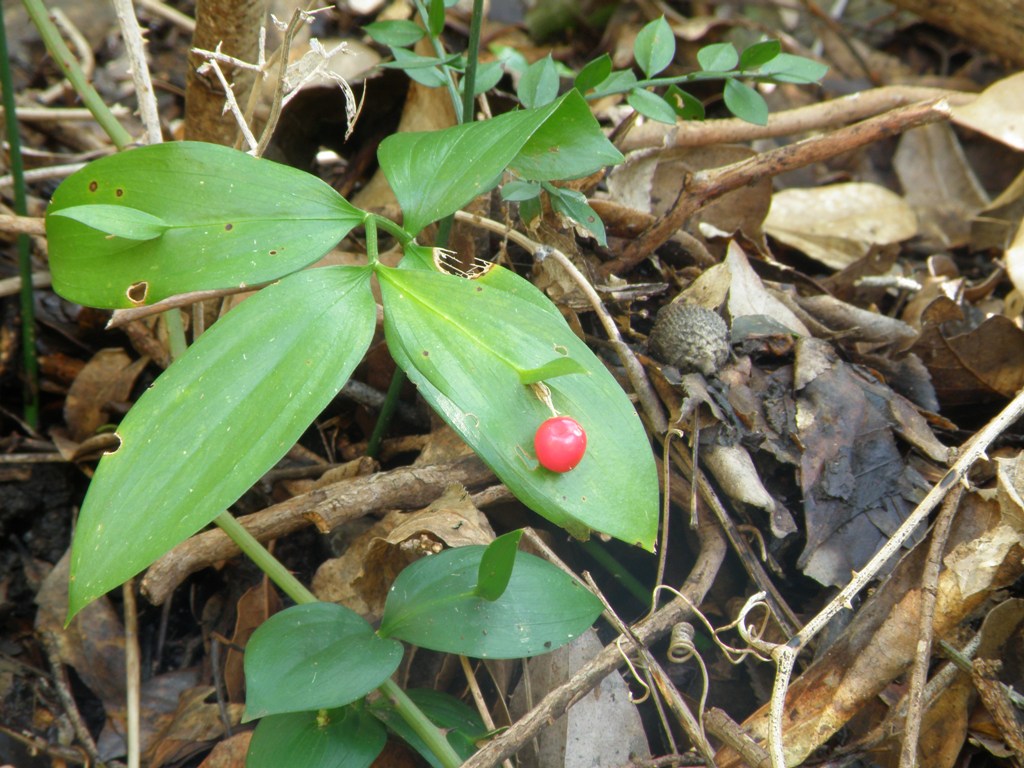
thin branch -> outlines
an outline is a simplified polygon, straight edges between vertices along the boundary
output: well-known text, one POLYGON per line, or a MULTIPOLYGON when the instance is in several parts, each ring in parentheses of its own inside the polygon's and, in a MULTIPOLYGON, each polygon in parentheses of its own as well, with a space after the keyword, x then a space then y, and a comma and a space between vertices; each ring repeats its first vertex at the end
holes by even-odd
POLYGON ((113 0, 115 10, 129 62, 138 105, 139 114, 147 133, 147 144, 158 144, 163 140, 156 98, 145 53, 145 45, 143 33, 138 23, 131 0, 113 0))
POLYGON ((599 270, 604 277, 614 273, 624 273, 645 259, 663 244, 697 212, 714 200, 741 187, 825 160, 919 126, 948 119, 952 111, 948 101, 940 100, 903 107, 828 134, 811 138, 720 168, 696 172, 688 178, 673 208, 663 217, 650 226, 626 248, 622 255, 603 264, 599 270))

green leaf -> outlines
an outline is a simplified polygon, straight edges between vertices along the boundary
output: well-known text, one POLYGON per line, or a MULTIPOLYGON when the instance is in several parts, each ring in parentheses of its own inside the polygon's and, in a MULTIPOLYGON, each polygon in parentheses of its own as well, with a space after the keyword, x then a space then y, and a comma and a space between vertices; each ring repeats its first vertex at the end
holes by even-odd
POLYGON ((397 19, 370 23, 363 27, 364 31, 377 43, 391 47, 409 47, 421 39, 425 33, 423 29, 411 20, 403 19, 397 19))
POLYGON ((320 602, 293 606, 273 615, 256 629, 246 646, 244 661, 246 685, 246 721, 270 715, 340 707, 361 698, 389 678, 401 661, 403 649, 400 643, 377 635, 369 624, 355 612, 338 604, 320 602))
POLYGON ((291 713, 265 717, 256 727, 250 742, 245 764, 247 768, 339 768, 368 768, 383 750, 387 740, 386 730, 377 719, 363 707, 350 706, 345 708, 291 713))
POLYGON ((502 199, 508 202, 520 202, 536 198, 540 193, 542 189, 540 183, 535 181, 514 180, 502 185, 501 192, 502 199))
POLYGON ((703 104, 700 100, 683 90, 672 84, 667 90, 665 95, 665 99, 674 109, 679 117, 685 120, 703 120, 705 117, 705 112, 703 104))
MULTIPOLYGON (((443 730, 450 745, 463 760, 468 760, 477 750, 477 744, 488 734, 488 730, 475 709, 448 694, 430 689, 408 689, 406 694, 424 713, 433 723, 443 730)), ((370 703, 370 711, 429 762, 435 768, 443 768, 439 760, 399 714, 389 700, 383 697, 370 703)))
MULTIPOLYGON (((474 96, 477 96, 490 90, 498 84, 504 75, 504 70, 500 63, 495 61, 480 63, 477 70, 474 89, 474 96)), ((460 82, 460 88, 463 84, 464 80, 460 82)))
POLYGON ((524 73, 529 65, 529 63, 520 51, 511 46, 495 44, 492 44, 489 48, 499 62, 506 71, 520 75, 524 73))
POLYGON ((552 102, 557 98, 559 86, 559 76, 553 60, 550 54, 548 56, 535 62, 528 67, 520 79, 517 90, 518 98, 525 108, 541 107, 552 102))
POLYGON ((545 185, 551 200, 552 208, 559 213, 575 221, 592 233, 600 245, 606 246, 607 242, 605 229, 602 221, 598 215, 588 204, 585 196, 581 193, 574 190, 545 185))
POLYGON ((628 398, 606 368, 570 329, 556 308, 533 284, 498 266, 472 281, 446 274, 379 268, 389 351, 431 405, 487 463, 520 500, 545 517, 581 538, 593 529, 651 549, 658 524, 658 481, 647 435, 628 398), (556 410, 576 419, 588 433, 588 451, 579 465, 570 472, 555 474, 537 465, 533 450, 534 432, 551 412, 522 381, 521 372, 566 356, 586 369, 588 374, 564 375, 546 381, 556 410))
POLYGON ((725 81, 723 92, 724 103, 732 114, 748 122, 760 125, 767 125, 769 110, 764 98, 751 87, 732 78, 725 81))
POLYGON ((79 222, 110 236, 139 241, 145 241, 157 238, 164 234, 170 227, 168 223, 158 217, 140 210, 116 205, 95 204, 75 206, 54 212, 53 216, 63 216, 79 222))
POLYGON ((736 49, 731 43, 717 43, 702 47, 697 54, 698 63, 703 71, 710 72, 724 72, 732 70, 737 66, 739 59, 736 49))
POLYGON ((520 201, 519 206, 519 216, 524 223, 528 224, 542 214, 542 208, 539 196, 537 197, 520 201))
POLYGON ((419 55, 400 47, 392 47, 391 51, 395 60, 391 62, 385 62, 378 65, 383 68, 401 69, 413 80, 427 87, 444 87, 448 82, 447 76, 439 66, 454 63, 459 57, 455 55, 442 59, 435 57, 427 57, 419 55))
POLYGON ((777 40, 766 40, 750 46, 744 50, 740 56, 739 63, 739 69, 744 70, 751 70, 760 67, 776 58, 781 51, 781 43, 777 40))
POLYGON ((808 58, 785 53, 781 53, 769 62, 761 67, 758 73, 760 75, 770 75, 772 81, 800 84, 818 83, 828 73, 828 66, 808 58))
POLYGON ((634 55, 637 63, 648 78, 653 77, 667 68, 674 58, 676 48, 675 37, 667 21, 663 16, 652 21, 643 27, 637 35, 634 46, 634 55))
POLYGON ((645 116, 656 121, 672 125, 676 124, 677 114, 674 108, 658 95, 641 88, 634 88, 628 94, 627 101, 636 111, 645 116))
POLYGON ((380 164, 402 208, 405 230, 415 234, 430 223, 451 214, 479 195, 493 188, 509 164, 524 178, 562 178, 585 175, 601 167, 611 158, 621 161, 621 155, 604 136, 579 93, 573 90, 551 104, 539 108, 509 113, 488 121, 456 126, 439 131, 397 133, 385 139, 378 149, 380 164))
POLYGON ((440 38, 445 26, 445 4, 444 0, 430 0, 428 15, 428 28, 430 35, 434 38, 440 38))
POLYGON ((144 393, 116 430, 122 445, 101 460, 84 501, 72 545, 69 617, 96 598, 138 573, 167 551, 202 528, 236 500, 292 447, 305 429, 339 391, 362 358, 375 330, 375 308, 367 267, 330 267, 296 273, 257 293, 219 320, 144 393))
POLYGON ((320 258, 366 216, 316 176, 218 145, 193 142, 172 142, 141 147, 97 160, 67 178, 54 193, 46 218, 50 265, 55 291, 71 301, 90 306, 112 308, 127 307, 190 291, 236 287, 271 280, 292 272, 320 258), (150 215, 167 228, 161 235, 143 240, 126 240, 123 235, 112 238, 91 224, 111 226, 115 217, 110 208, 123 209, 128 226, 137 228, 150 215), (80 207, 103 206, 96 215, 85 213, 80 207))
POLYGON ((605 53, 584 66, 574 80, 574 87, 584 94, 591 89, 595 88, 607 78, 612 73, 612 61, 609 53, 605 53))
POLYGON ((614 71, 596 86, 588 98, 595 99, 612 94, 628 92, 632 88, 636 86, 638 81, 634 73, 630 70, 614 71))
POLYGON ((385 637, 393 637, 429 649, 481 658, 524 658, 544 653, 563 645, 589 628, 602 610, 601 602, 574 579, 552 564, 523 552, 517 552, 508 587, 498 599, 491 601, 476 595, 477 578, 485 547, 478 545, 454 548, 416 561, 402 571, 389 591, 379 633, 385 637))
POLYGON ((543 122, 525 143, 508 166, 522 178, 536 180, 572 179, 585 176, 607 165, 614 165, 623 161, 623 156, 605 136, 582 96, 574 88, 560 98, 557 109, 551 117, 543 122))
POLYGON ((486 547, 481 558, 475 591, 475 595, 491 601, 497 600, 505 591, 509 583, 516 558, 517 550, 523 531, 519 529, 505 534, 497 538, 486 547))

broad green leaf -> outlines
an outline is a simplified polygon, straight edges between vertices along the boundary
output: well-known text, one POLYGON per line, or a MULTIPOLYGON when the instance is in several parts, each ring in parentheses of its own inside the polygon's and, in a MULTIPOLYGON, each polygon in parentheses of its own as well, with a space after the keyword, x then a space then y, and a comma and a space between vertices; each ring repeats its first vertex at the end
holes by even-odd
POLYGON ((524 658, 547 652, 567 643, 590 627, 602 610, 602 603, 578 582, 555 566, 528 553, 517 552, 508 587, 498 599, 492 601, 475 595, 478 574, 485 547, 475 545, 455 548, 416 561, 402 571, 389 591, 379 633, 385 637, 393 637, 429 649, 481 658, 524 658))
POLYGON ((519 529, 502 535, 487 545, 481 557, 475 592, 477 596, 493 601, 499 598, 507 588, 515 562, 518 547, 523 531, 519 529))
POLYGON ((350 706, 345 708, 291 713, 265 717, 257 725, 251 738, 245 764, 247 768, 340 768, 369 768, 383 750, 387 740, 386 730, 377 719, 363 707, 350 706))
POLYGON ((596 87, 606 79, 612 73, 612 61, 609 54, 605 53, 584 66, 574 80, 574 87, 584 94, 596 87))
POLYGON ((96 598, 138 573, 167 551, 202 528, 236 500, 292 447, 305 429, 339 391, 361 359, 374 333, 375 313, 368 268, 332 267, 298 272, 252 296, 215 324, 147 390, 116 429, 122 445, 101 459, 84 502, 72 546, 69 617, 96 598))
POLYGON ((604 136, 581 96, 573 90, 551 104, 539 108, 509 113, 487 121, 451 127, 440 131, 399 133, 385 138, 378 150, 380 165, 402 208, 405 230, 415 234, 428 224, 452 213, 479 195, 493 188, 509 165, 523 177, 530 179, 563 178, 586 175, 621 156, 604 136))
POLYGON ((551 200, 552 208, 559 213, 575 221, 592 233, 600 245, 607 246, 606 234, 603 222, 598 215, 588 204, 585 196, 579 191, 547 185, 544 187, 549 193, 551 200))
MULTIPOLYGON (((463 760, 469 759, 477 750, 477 744, 488 734, 488 730, 475 709, 448 694, 430 689, 408 689, 406 694, 424 713, 433 723, 443 730, 450 745, 463 760)), ((370 711, 415 750, 435 768, 443 768, 438 759, 395 709, 393 703, 382 696, 370 704, 370 711)))
POLYGON ((340 707, 360 699, 388 679, 401 661, 403 649, 400 643, 377 635, 369 624, 354 611, 334 603, 319 602, 293 606, 273 615, 256 629, 246 646, 244 661, 246 685, 246 721, 270 715, 340 707))
POLYGON ((743 50, 740 56, 738 67, 742 70, 749 70, 758 68, 771 61, 778 56, 781 51, 781 43, 777 40, 766 40, 750 46, 743 50))
POLYGON ((737 66, 739 59, 736 49, 731 43, 717 43, 702 47, 697 54, 698 63, 703 71, 710 72, 724 72, 732 70, 737 66))
POLYGON ((529 63, 520 51, 511 46, 496 44, 492 44, 489 48, 506 71, 520 75, 526 71, 529 63))
POLYGON ((665 100, 672 105, 678 116, 685 120, 703 120, 705 117, 705 112, 703 104, 700 100, 683 90, 672 84, 667 90, 665 96, 665 100))
POLYGON ((391 47, 408 47, 414 44, 423 37, 425 33, 423 29, 411 20, 403 19, 397 19, 369 23, 362 28, 377 43, 391 47))
POLYGON ((732 114, 748 122, 760 125, 767 125, 769 110, 764 98, 751 87, 732 78, 725 81, 723 92, 724 103, 732 114))
POLYGON ((560 98, 556 112, 539 126, 508 166, 523 179, 541 180, 570 179, 585 176, 607 165, 614 165, 623 161, 623 156, 605 136, 582 96, 574 88, 560 98))
POLYGON ((770 75, 773 81, 801 84, 807 84, 819 82, 828 73, 828 66, 808 58, 785 53, 781 53, 759 69, 758 75, 770 75))
POLYGON ((667 68, 674 58, 676 47, 675 38, 671 28, 663 16, 652 21, 643 27, 637 35, 634 46, 634 55, 637 63, 648 78, 653 77, 667 68))
POLYGON ((50 265, 55 291, 72 301, 95 307, 127 307, 189 291, 235 287, 272 280, 314 262, 363 220, 365 214, 344 200, 330 186, 310 174, 217 145, 194 142, 171 142, 141 147, 97 160, 66 179, 55 192, 46 217, 50 265), (126 221, 140 222, 149 215, 168 227, 160 236, 145 240, 127 239, 91 226, 111 223, 111 207, 124 208, 126 221), (99 215, 83 214, 82 207, 103 206, 99 215))
POLYGON ((530 65, 520 79, 517 89, 517 96, 525 108, 541 107, 557 99, 559 84, 559 76, 553 60, 550 55, 537 61, 530 65))
POLYGON ((529 282, 500 267, 495 267, 473 281, 451 275, 419 271, 379 269, 388 345, 393 356, 427 400, 526 505, 580 538, 595 530, 652 549, 658 522, 658 484, 648 437, 630 401, 606 368, 570 329, 552 303, 529 282), (533 452, 533 433, 551 413, 519 376, 521 371, 561 357, 571 358, 588 372, 545 380, 557 411, 575 418, 588 433, 588 450, 580 464, 572 471, 557 475, 539 466, 533 452))
POLYGON ((633 88, 627 96, 627 101, 636 111, 649 118, 666 124, 675 125, 677 118, 676 110, 667 102, 656 94, 641 88, 633 88))
POLYGON ((54 212, 53 216, 64 216, 111 236, 131 240, 142 241, 151 240, 161 236, 170 228, 169 224, 158 217, 140 210, 116 205, 95 204, 75 206, 54 212))
POLYGON ((519 202, 535 198, 541 193, 541 184, 535 181, 514 180, 503 185, 501 189, 501 195, 503 200, 510 202, 519 202))

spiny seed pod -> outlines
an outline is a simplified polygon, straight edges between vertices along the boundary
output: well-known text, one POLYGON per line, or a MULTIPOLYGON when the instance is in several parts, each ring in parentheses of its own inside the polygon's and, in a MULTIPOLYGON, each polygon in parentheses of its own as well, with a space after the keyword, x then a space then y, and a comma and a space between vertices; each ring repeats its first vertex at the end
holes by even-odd
POLYGON ((648 339, 648 349, 651 356, 661 362, 675 367, 684 373, 699 372, 707 376, 714 375, 729 357, 729 330, 724 320, 716 313, 703 307, 675 301, 660 309, 648 339))

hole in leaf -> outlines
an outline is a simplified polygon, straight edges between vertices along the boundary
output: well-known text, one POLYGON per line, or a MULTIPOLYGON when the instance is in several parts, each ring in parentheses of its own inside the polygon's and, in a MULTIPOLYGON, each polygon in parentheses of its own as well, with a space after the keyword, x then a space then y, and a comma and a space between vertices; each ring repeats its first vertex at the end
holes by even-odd
POLYGON ((98 188, 98 182, 94 180, 93 180, 89 182, 88 188, 90 192, 96 192, 98 188))
POLYGON ((116 197, 123 197, 124 193, 124 189, 122 188, 116 188, 115 193, 116 197))
POLYGON ((145 302, 148 292, 148 281, 140 281, 129 286, 126 292, 126 295, 130 302, 136 305, 140 305, 145 302))
POLYGON ((122 437, 116 432, 113 432, 109 437, 116 441, 116 446, 103 452, 103 456, 111 456, 117 453, 122 447, 124 442, 122 437))
POLYGON ((273 256, 278 254, 278 252, 276 249, 272 249, 269 251, 269 255, 273 256))
POLYGON ((225 231, 229 231, 233 229, 233 225, 232 223, 228 223, 224 226, 225 231))
POLYGON ((421 355, 426 358, 429 357, 429 353, 430 354, 428 350, 422 350, 421 355))

